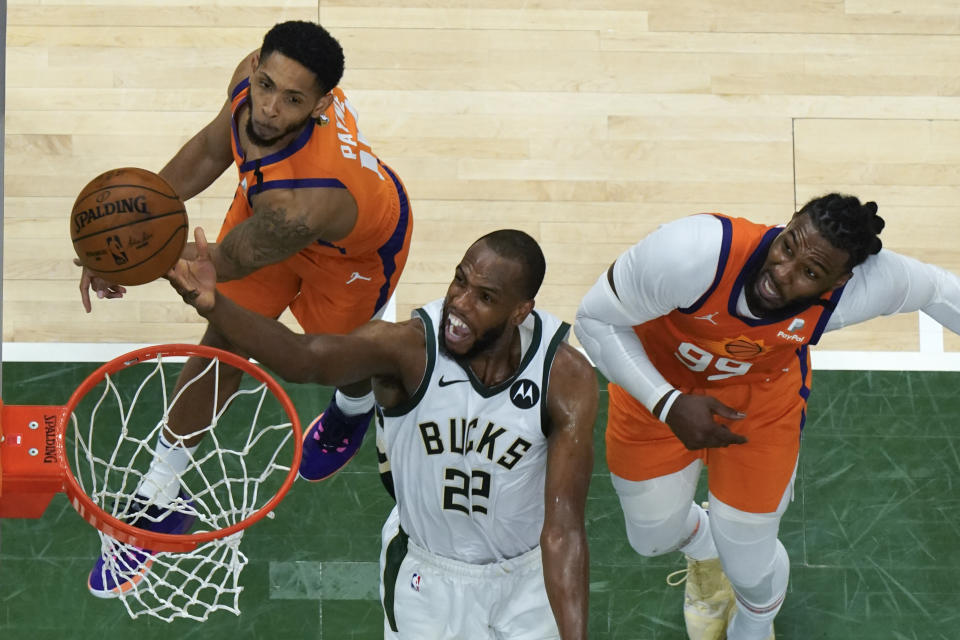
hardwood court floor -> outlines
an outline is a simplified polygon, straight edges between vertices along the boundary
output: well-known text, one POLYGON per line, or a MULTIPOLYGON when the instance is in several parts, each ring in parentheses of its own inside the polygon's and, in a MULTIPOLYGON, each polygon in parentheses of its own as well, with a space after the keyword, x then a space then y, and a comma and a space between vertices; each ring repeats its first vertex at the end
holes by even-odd
MULTIPOLYGON (((952 640, 960 635, 960 582, 956 578, 960 562, 960 499, 954 486, 960 467, 960 439, 954 425, 960 402, 955 373, 816 372, 793 504, 784 518, 781 537, 791 557, 791 588, 777 623, 777 640, 952 640)), ((242 545, 251 561, 242 575, 241 617, 217 613, 207 623, 180 622, 168 624, 151 619, 129 620, 119 602, 97 600, 87 593, 85 580, 98 546, 96 535, 60 496, 41 520, 5 520, 0 558, 0 637, 45 640, 134 637, 143 640, 178 638, 267 638, 365 640, 382 637, 382 613, 377 600, 378 529, 392 504, 379 482, 372 438, 368 437, 359 455, 346 470, 328 482, 312 485, 298 481, 273 520, 252 527, 242 545)), ((683 640, 682 590, 665 585, 665 576, 683 565, 677 554, 644 561, 629 548, 604 461, 603 412, 597 421, 596 460, 587 513, 591 553, 591 638, 603 640, 683 640)), ((3 397, 8 404, 55 404, 63 401, 94 365, 5 363, 3 397)), ((329 390, 287 384, 303 419, 309 420, 325 406, 329 390)))
MULTIPOLYGON (((348 67, 341 85, 360 115, 360 127, 376 152, 406 182, 414 213, 413 244, 396 294, 398 318, 407 318, 411 308, 442 294, 460 256, 472 240, 498 227, 522 228, 541 242, 549 267, 537 303, 570 322, 583 295, 617 255, 665 221, 699 212, 714 211, 780 224, 804 201, 836 189, 877 201, 887 222, 883 245, 960 272, 960 258, 942 240, 960 235, 960 83, 960 3, 950 0, 562 0, 518 3, 507 0, 9 0, 6 52, 4 340, 16 342, 196 342, 205 326, 162 282, 132 288, 123 303, 95 305, 94 314, 81 313, 66 219, 76 196, 89 180, 110 167, 139 166, 157 170, 218 111, 235 65, 277 20, 319 20, 343 43, 348 67)), ((913 315, 883 319, 825 338, 825 348, 917 351, 917 318, 913 315)), ((214 237, 237 187, 233 168, 187 205, 191 221, 214 237)), ((946 349, 957 351, 960 340, 947 339, 946 349)))

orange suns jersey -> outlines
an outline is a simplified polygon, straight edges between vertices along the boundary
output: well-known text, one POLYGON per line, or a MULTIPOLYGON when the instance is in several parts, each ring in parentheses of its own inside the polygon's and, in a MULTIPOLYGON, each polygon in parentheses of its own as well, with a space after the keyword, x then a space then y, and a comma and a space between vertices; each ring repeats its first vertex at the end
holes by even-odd
POLYGON ((722 222, 723 236, 715 277, 710 287, 692 306, 676 310, 634 328, 653 364, 670 383, 684 391, 763 382, 782 383, 785 395, 797 393, 805 401, 809 394, 809 345, 818 341, 842 291, 840 287, 799 314, 777 319, 756 319, 740 315, 737 308, 747 277, 763 264, 770 245, 783 228, 756 224, 744 219, 713 214, 722 222))
POLYGON ((358 208, 357 223, 348 235, 335 243, 319 240, 307 250, 331 257, 379 252, 381 256, 401 250, 410 227, 407 212, 406 194, 401 182, 394 172, 374 155, 368 143, 358 129, 356 112, 340 88, 332 89, 333 101, 325 114, 284 149, 259 159, 247 161, 240 145, 237 126, 238 112, 249 100, 249 77, 240 82, 232 91, 232 151, 240 176, 235 202, 243 198, 251 214, 253 198, 259 193, 275 188, 346 188, 353 197, 358 208))

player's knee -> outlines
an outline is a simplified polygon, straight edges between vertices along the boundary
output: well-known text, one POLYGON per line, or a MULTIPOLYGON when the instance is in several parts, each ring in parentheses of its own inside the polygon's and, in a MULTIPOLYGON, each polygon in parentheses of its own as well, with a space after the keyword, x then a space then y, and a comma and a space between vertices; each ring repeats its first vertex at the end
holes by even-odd
POLYGON ((715 499, 711 501, 710 517, 711 531, 726 574, 741 594, 758 588, 766 593, 770 587, 763 587, 764 580, 773 574, 778 563, 788 564, 785 550, 777 538, 779 528, 780 516, 776 513, 757 514, 739 511, 715 499))
POLYGON ((626 517, 626 529, 628 540, 632 548, 639 554, 646 557, 654 557, 674 551, 679 547, 685 536, 683 517, 675 517, 658 520, 642 520, 626 517))
POLYGON ((691 527, 688 522, 693 491, 700 466, 691 465, 690 469, 676 474, 646 481, 631 481, 612 475, 613 485, 618 495, 625 518, 627 537, 632 547, 638 554, 648 557, 657 556, 676 550, 690 534, 691 527))

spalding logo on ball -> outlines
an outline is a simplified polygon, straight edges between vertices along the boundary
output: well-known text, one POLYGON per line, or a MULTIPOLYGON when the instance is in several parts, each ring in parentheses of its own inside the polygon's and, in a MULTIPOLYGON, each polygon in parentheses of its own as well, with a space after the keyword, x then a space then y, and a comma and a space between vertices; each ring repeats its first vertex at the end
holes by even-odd
POLYGON ((152 281, 164 275, 176 262, 185 247, 188 230, 188 222, 184 204, 166 181, 155 173, 140 168, 120 168, 103 173, 92 180, 77 197, 71 216, 71 235, 74 248, 81 263, 94 274, 114 283, 124 285, 137 285, 152 281))

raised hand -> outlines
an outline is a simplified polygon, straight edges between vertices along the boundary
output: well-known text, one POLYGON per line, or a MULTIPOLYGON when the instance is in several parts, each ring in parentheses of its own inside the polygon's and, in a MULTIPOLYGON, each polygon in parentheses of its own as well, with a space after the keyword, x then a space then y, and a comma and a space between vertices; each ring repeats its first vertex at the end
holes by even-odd
POLYGON ((731 420, 739 420, 747 416, 746 415, 722 403, 712 396, 697 394, 682 394, 676 400, 666 416, 665 422, 688 450, 716 447, 724 447, 734 444, 743 444, 747 442, 747 438, 732 431, 726 426, 715 421, 715 416, 731 420))
POLYGON ((209 248, 202 228, 198 227, 195 230, 196 256, 192 259, 179 259, 165 276, 173 287, 186 303, 196 308, 199 313, 204 314, 212 310, 215 304, 217 274, 209 255, 209 248))
POLYGON ((90 313, 92 309, 90 294, 91 289, 96 292, 98 298, 102 299, 106 298, 108 299, 121 298, 126 292, 126 288, 95 275, 85 267, 82 264, 78 258, 73 261, 76 266, 82 266, 82 272, 79 287, 81 296, 82 304, 86 312, 90 313))

